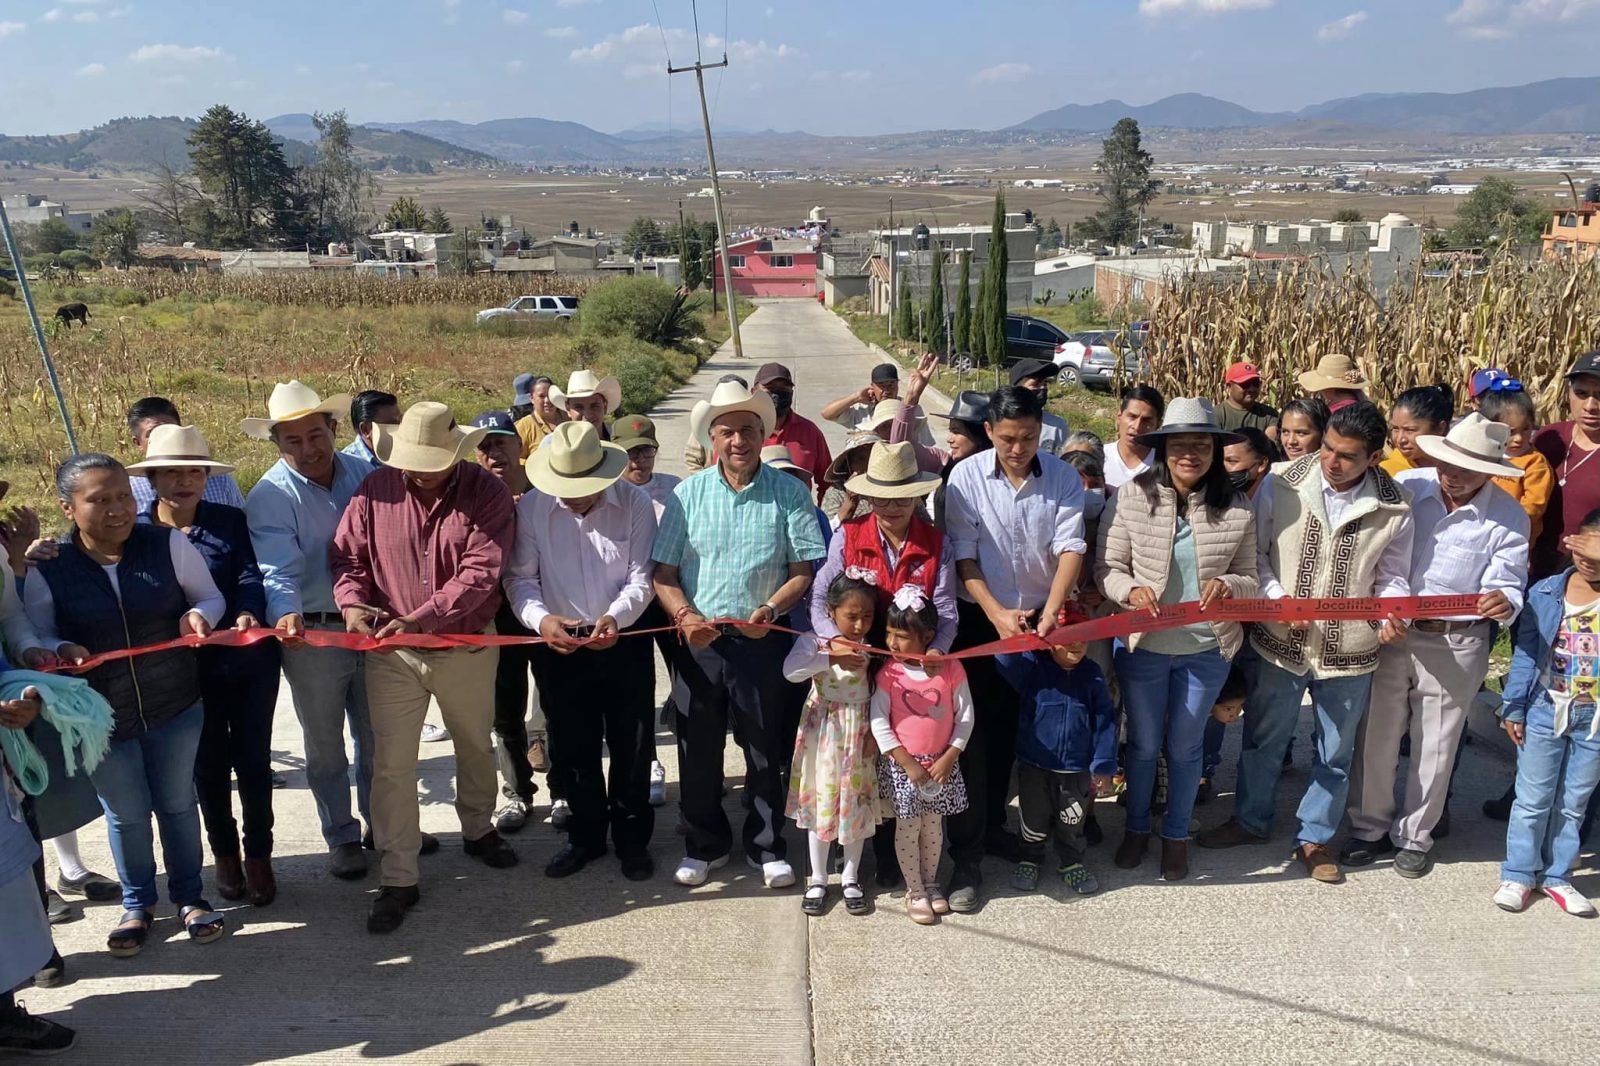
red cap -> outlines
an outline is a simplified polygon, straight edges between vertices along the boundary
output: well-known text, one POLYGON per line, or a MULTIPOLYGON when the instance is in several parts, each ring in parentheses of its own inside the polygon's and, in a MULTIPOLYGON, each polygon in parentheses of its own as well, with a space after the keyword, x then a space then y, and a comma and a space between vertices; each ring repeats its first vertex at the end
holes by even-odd
POLYGON ((1240 384, 1252 380, 1260 380, 1261 376, 1255 364, 1247 361, 1232 364, 1225 373, 1225 382, 1231 384, 1240 384))

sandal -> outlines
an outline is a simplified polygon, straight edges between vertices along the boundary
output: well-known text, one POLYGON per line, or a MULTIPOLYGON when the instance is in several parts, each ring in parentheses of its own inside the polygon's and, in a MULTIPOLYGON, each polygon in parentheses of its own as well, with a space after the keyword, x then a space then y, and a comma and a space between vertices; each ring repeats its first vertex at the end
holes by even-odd
POLYGON ((826 884, 810 884, 802 897, 801 908, 804 914, 813 917, 821 916, 825 912, 828 890, 826 884))
POLYGON ((153 917, 150 911, 142 909, 124 911, 116 927, 107 938, 107 950, 114 957, 126 958, 138 955, 142 950, 148 936, 153 917))
POLYGON ((179 916, 191 941, 202 944, 216 940, 226 933, 224 916, 211 909, 211 905, 204 898, 179 906, 179 916))
POLYGON ((845 909, 849 914, 859 916, 868 914, 872 908, 859 883, 853 882, 843 882, 842 889, 845 909))

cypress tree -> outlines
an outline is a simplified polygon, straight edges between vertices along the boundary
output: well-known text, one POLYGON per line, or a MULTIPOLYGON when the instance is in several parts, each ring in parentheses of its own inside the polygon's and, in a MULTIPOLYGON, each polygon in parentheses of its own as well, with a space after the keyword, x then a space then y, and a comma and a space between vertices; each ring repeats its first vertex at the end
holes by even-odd
POLYGON ((954 310, 953 341, 956 352, 967 352, 970 347, 972 316, 970 285, 970 253, 965 252, 960 255, 961 262, 954 310))
POLYGON ((895 337, 902 342, 909 343, 916 340, 916 331, 914 322, 913 301, 909 278, 903 271, 900 276, 899 294, 897 304, 895 323, 895 337))
POLYGON ((996 366, 1004 366, 1006 361, 1005 329, 1007 312, 1007 283, 1008 251, 1006 241, 1004 192, 1000 191, 996 194, 988 259, 984 277, 990 284, 983 321, 985 341, 983 349, 989 362, 996 366))
POLYGON ((945 318, 943 270, 943 251, 936 246, 933 251, 930 278, 930 287, 924 329, 924 340, 929 349, 943 355, 946 349, 945 338, 945 318))

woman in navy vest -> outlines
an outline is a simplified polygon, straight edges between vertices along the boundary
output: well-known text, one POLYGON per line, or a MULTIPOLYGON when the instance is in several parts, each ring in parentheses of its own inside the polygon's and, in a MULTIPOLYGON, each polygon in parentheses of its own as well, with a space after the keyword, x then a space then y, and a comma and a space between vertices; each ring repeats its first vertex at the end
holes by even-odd
MULTIPOLYGON (((125 912, 108 940, 108 951, 117 956, 137 955, 146 940, 158 897, 151 817, 159 827, 170 896, 191 939, 205 943, 224 935, 224 921, 202 897, 202 856, 193 778, 203 716, 195 651, 181 648, 112 661, 88 670, 83 676, 113 706, 114 726, 109 754, 90 775, 107 815, 110 844, 122 887, 125 912)), ((128 473, 118 461, 105 454, 87 453, 68 459, 57 470, 56 484, 63 511, 72 526, 56 558, 39 562, 36 578, 25 583, 26 609, 43 644, 65 659, 81 661, 94 654, 164 642, 186 634, 206 635, 221 617, 225 606, 200 554, 180 531, 138 524, 128 473)))
MULTIPOLYGON (((218 893, 226 900, 240 900, 248 894, 251 904, 262 907, 275 899, 276 883, 271 864, 273 818, 270 750, 272 724, 280 677, 279 645, 272 639, 243 648, 206 647, 197 651, 204 720, 195 772, 200 808, 214 860, 218 893), (243 848, 231 805, 236 776, 243 823, 243 848)), ((226 602, 222 623, 244 631, 261 624, 266 615, 265 592, 243 510, 201 499, 207 477, 232 471, 232 466, 212 460, 208 443, 196 427, 162 425, 150 432, 145 460, 128 469, 146 473, 156 497, 139 520, 182 531, 204 559, 213 580, 226 602)))

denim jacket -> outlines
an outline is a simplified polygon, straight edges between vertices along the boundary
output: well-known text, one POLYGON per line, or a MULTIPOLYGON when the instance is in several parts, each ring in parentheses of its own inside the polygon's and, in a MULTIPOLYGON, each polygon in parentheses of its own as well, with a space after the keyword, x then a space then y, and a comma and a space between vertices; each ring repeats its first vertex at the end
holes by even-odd
POLYGON ((1553 732, 1558 736, 1566 732, 1569 725, 1566 714, 1556 715, 1551 695, 1542 682, 1551 660, 1554 645, 1563 617, 1565 587, 1574 570, 1570 568, 1535 583, 1529 590, 1525 609, 1519 614, 1512 631, 1513 654, 1509 673, 1504 686, 1501 719, 1510 722, 1526 722, 1530 709, 1543 711, 1554 719, 1553 732))

